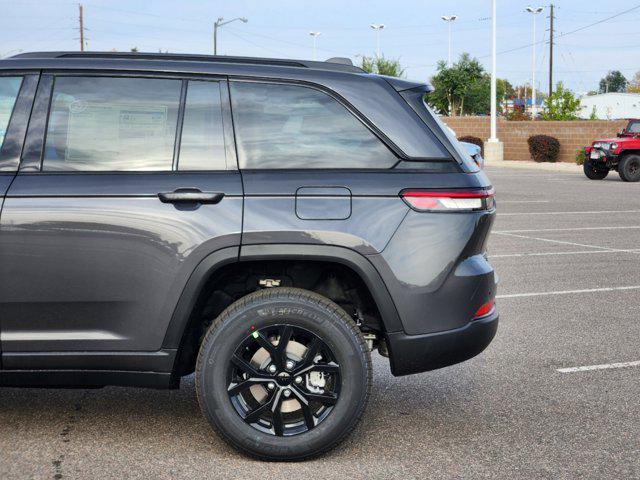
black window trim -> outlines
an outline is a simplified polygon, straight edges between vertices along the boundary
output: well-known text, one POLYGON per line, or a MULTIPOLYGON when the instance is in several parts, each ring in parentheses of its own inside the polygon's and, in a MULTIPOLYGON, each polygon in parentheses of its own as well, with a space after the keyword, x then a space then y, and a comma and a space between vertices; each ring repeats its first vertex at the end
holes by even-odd
POLYGON ((40 77, 40 70, 21 70, 19 71, 0 71, 0 78, 7 77, 21 77, 21 82, 6 128, 4 139, 0 144, 0 175, 15 175, 18 170, 22 152, 25 142, 28 125, 31 114, 40 77), (10 151, 6 139, 15 142, 15 148, 10 151))
POLYGON ((164 72, 129 71, 112 71, 48 69, 40 71, 40 78, 33 104, 32 112, 27 129, 18 171, 20 174, 61 175, 161 175, 187 173, 192 174, 223 173, 227 172, 232 173, 238 171, 238 166, 235 143, 233 136, 230 100, 226 75, 212 74, 196 74, 164 72), (43 162, 55 81, 57 77, 75 77, 152 78, 178 80, 182 81, 172 164, 172 168, 168 170, 108 170, 86 171, 74 170, 43 171, 43 162), (178 134, 182 129, 187 88, 186 86, 190 80, 218 82, 221 89, 221 101, 226 159, 226 170, 179 170, 176 149, 179 149, 181 138, 178 134), (28 143, 38 150, 30 159, 24 156, 28 143), (37 127, 34 122, 38 122, 38 118, 45 118, 43 130, 37 127), (227 134, 227 125, 231 131, 227 134))

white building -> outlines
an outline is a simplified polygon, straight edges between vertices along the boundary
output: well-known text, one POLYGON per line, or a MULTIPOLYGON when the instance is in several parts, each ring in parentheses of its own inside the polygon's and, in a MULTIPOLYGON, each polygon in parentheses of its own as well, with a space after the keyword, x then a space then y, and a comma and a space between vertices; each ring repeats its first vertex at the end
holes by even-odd
POLYGON ((595 116, 599 119, 608 120, 634 118, 640 118, 640 94, 630 93, 607 93, 589 96, 583 96, 581 99, 581 109, 578 115, 580 118, 589 119, 594 111, 595 107, 595 116))

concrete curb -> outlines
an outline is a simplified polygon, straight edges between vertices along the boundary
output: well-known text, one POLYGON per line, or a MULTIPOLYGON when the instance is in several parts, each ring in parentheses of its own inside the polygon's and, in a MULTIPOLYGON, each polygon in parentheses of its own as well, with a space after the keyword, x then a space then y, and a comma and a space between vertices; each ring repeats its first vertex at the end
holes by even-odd
POLYGON ((582 173, 582 167, 583 166, 565 162, 549 163, 541 163, 530 161, 510 161, 507 160, 499 162, 493 162, 486 165, 487 169, 499 168, 503 167, 517 169, 524 169, 563 172, 582 173))

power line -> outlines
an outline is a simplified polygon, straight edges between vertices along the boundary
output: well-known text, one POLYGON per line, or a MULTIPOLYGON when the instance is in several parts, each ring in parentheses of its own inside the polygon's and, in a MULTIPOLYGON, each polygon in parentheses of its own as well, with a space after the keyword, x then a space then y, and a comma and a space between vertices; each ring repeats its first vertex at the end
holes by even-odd
MULTIPOLYGON (((573 34, 603 23, 631 12, 640 9, 640 4, 628 9, 617 13, 613 15, 608 17, 584 26, 565 32, 559 34, 554 37, 558 38, 573 34)), ((528 44, 524 45, 499 52, 498 51, 498 55, 500 55, 528 48, 534 45, 532 42, 528 44)), ((491 56, 491 54, 486 54, 477 58, 486 58, 491 56)), ((540 44, 544 42, 541 41, 540 42, 536 42, 536 44, 540 44)))

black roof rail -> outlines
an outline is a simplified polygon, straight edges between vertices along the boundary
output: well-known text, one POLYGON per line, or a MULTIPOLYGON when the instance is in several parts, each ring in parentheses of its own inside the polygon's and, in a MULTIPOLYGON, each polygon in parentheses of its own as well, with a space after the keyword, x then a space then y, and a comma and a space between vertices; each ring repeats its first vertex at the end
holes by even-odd
POLYGON ((357 73, 364 73, 361 69, 353 65, 350 59, 338 57, 332 58, 325 62, 301 60, 265 58, 255 57, 225 56, 197 54, 154 53, 136 52, 89 52, 50 51, 46 52, 32 52, 22 53, 9 58, 16 59, 61 59, 65 58, 104 59, 118 59, 174 61, 186 61, 241 64, 260 65, 306 68, 357 73))

